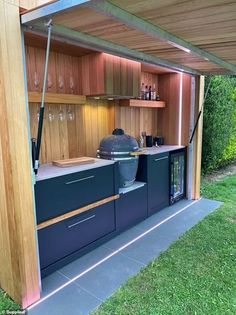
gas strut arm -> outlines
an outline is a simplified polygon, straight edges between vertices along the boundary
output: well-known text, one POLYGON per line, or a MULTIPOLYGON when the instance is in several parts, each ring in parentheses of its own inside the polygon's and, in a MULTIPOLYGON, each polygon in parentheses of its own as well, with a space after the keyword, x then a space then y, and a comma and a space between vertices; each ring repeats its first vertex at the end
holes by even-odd
POLYGON ((45 97, 47 80, 48 76, 48 65, 50 48, 51 36, 52 22, 51 18, 46 25, 48 28, 48 35, 47 42, 46 55, 45 62, 44 77, 42 95, 40 110, 39 117, 38 130, 37 137, 37 141, 35 157, 34 170, 35 174, 37 174, 39 166, 39 160, 41 144, 42 132, 43 127, 44 109, 45 97))
POLYGON ((205 93, 201 108, 198 114, 194 127, 192 134, 190 138, 190 139, 189 143, 191 144, 197 128, 200 117, 202 113, 203 108, 208 92, 211 84, 212 78, 211 76, 209 83, 207 87, 206 93, 205 93))

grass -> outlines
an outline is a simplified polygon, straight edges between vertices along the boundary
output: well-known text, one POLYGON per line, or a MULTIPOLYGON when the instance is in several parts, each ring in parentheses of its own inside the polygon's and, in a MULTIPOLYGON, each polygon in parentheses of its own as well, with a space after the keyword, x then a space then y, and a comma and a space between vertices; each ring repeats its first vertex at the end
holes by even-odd
POLYGON ((202 193, 204 197, 224 201, 224 205, 218 210, 194 227, 157 259, 144 269, 138 275, 131 279, 96 311, 94 314, 99 315, 126 315, 130 314, 135 315, 210 315, 221 315, 236 314, 236 202, 236 175, 225 178, 221 181, 213 183, 204 180, 202 187, 202 193))
POLYGON ((20 306, 12 301, 8 295, 2 290, 0 288, 0 314, 5 314, 6 311, 18 311, 20 310, 20 306))
MULTIPOLYGON (((214 183, 204 181, 202 187, 202 195, 208 198, 224 201, 223 206, 189 231, 178 241, 171 246, 169 250, 164 253, 125 285, 111 298, 102 305, 94 314, 99 315, 184 315, 236 315, 236 212, 236 174, 214 183)), ((10 300, 4 292, 0 290, 0 315, 2 310, 18 310, 19 306, 10 300)))

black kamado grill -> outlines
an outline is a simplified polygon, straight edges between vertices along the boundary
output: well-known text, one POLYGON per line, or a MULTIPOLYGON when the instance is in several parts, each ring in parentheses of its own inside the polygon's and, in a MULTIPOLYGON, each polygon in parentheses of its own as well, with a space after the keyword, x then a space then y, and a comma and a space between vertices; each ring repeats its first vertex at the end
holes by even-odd
POLYGON ((97 151, 97 157, 99 158, 112 160, 117 161, 118 165, 119 173, 119 185, 121 188, 130 186, 134 183, 137 171, 138 165, 138 156, 136 156, 134 152, 137 152, 139 149, 136 139, 130 136, 125 134, 123 129, 115 129, 111 135, 106 137, 101 140, 99 149, 97 151))

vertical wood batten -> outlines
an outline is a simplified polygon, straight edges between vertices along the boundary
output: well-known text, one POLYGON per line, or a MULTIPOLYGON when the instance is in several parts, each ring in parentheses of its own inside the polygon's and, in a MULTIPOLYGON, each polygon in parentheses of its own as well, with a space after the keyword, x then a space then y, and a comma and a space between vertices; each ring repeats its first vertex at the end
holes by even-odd
POLYGON ((38 300, 40 296, 35 221, 30 152, 27 125, 28 127, 24 82, 23 59, 21 47, 21 33, 19 17, 19 8, 13 3, 1 0, 0 3, 0 27, 1 31, 0 38, 0 114, 0 168, 1 172, 0 189, 0 221, 1 241, 0 263, 1 267, 0 276, 0 286, 17 302, 24 308, 38 300))
POLYGON ((202 109, 202 113, 199 120, 195 135, 193 140, 194 142, 194 163, 193 182, 193 198, 195 199, 199 199, 200 197, 201 172, 202 148, 202 144, 203 124, 203 107, 202 107, 204 100, 204 85, 205 79, 203 75, 198 78, 198 82, 196 90, 197 95, 196 99, 195 118, 195 122, 201 107, 202 109))

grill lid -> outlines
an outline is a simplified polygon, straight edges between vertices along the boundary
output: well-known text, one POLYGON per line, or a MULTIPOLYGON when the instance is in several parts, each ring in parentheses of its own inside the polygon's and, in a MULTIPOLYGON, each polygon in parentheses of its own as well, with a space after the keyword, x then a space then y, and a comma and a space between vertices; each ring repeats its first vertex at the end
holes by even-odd
POLYGON ((102 139, 100 143, 99 152, 101 154, 118 154, 116 155, 123 154, 128 154, 131 152, 137 151, 139 149, 138 144, 135 138, 129 135, 125 134, 123 129, 118 129, 118 128, 113 130, 112 135, 110 135, 102 139))

